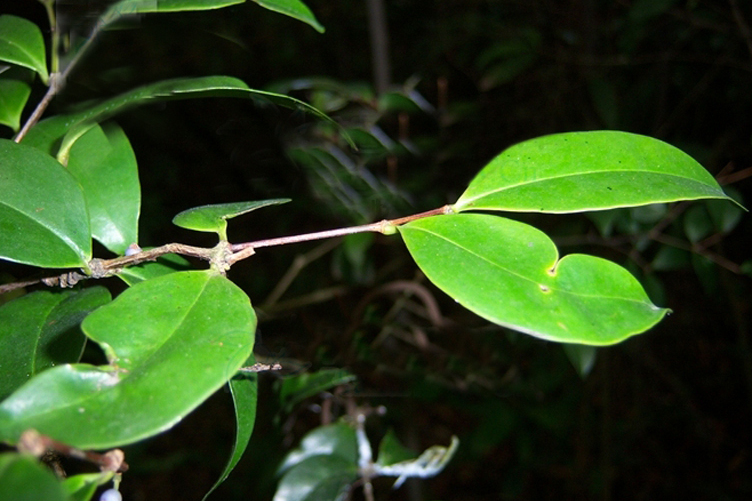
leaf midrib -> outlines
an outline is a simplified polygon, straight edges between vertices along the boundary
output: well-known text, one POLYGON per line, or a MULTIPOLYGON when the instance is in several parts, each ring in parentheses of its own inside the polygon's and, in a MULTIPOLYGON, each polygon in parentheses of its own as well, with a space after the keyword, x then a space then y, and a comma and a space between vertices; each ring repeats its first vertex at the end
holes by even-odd
MULTIPOLYGON (((442 235, 424 228, 411 228, 413 229, 423 231, 446 241, 458 248, 472 255, 509 274, 520 278, 536 286, 540 286, 540 282, 537 281, 506 268, 469 249, 442 235)), ((578 297, 588 298, 609 299, 625 301, 641 304, 646 302, 617 296, 595 295, 585 294, 569 291, 554 286, 556 285, 542 284, 549 287, 551 291, 563 294, 567 294, 578 297)), ((557 258, 554 268, 555 270, 563 258, 559 259, 557 253, 557 258)))
POLYGON ((559 179, 586 176, 596 174, 625 173, 650 174, 656 174, 668 177, 691 181, 706 186, 710 186, 692 177, 684 176, 651 170, 620 169, 618 170, 598 170, 565 174, 561 175, 552 175, 547 177, 539 178, 529 182, 520 182, 495 189, 486 191, 470 198, 463 199, 462 197, 458 200, 457 205, 466 206, 479 199, 522 186, 528 186, 559 179))

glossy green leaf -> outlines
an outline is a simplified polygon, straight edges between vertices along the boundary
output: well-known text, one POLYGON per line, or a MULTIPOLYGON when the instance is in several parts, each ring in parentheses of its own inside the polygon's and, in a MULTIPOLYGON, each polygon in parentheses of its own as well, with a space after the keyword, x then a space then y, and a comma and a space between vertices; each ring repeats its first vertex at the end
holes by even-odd
MULTIPOLYGON (((143 281, 179 271, 189 271, 192 267, 189 261, 181 256, 176 254, 166 254, 158 258, 153 262, 148 262, 135 266, 129 266, 118 273, 118 277, 130 286, 143 281)), ((148 247, 143 250, 148 250, 148 247)))
POLYGON ((25 19, 11 15, 1 15, 0 20, 0 60, 25 67, 38 73, 45 84, 49 81, 49 75, 47 71, 45 46, 43 36, 37 25, 25 19))
POLYGON ((272 11, 283 14, 308 24, 321 34, 325 31, 324 27, 320 24, 307 6, 299 0, 252 0, 261 6, 272 11))
POLYGON ((49 468, 43 465, 32 456, 14 453, 2 453, 0 457, 0 500, 7 501, 69 501, 61 484, 49 468))
POLYGON ((89 211, 91 232, 93 237, 114 253, 122 255, 130 244, 138 242, 138 225, 141 197, 136 158, 128 140, 121 128, 113 124, 109 124, 105 129, 97 125, 93 127, 73 144, 67 164, 68 169, 76 178, 82 186, 89 211))
POLYGON ((216 9, 242 3, 246 0, 122 0, 115 3, 108 8, 97 21, 100 26, 105 26, 114 22, 125 16, 159 13, 187 11, 199 11, 216 9))
POLYGON ((500 325, 541 338, 559 342, 598 345, 614 344, 648 329, 657 323, 669 311, 653 305, 639 283, 629 272, 610 261, 582 254, 571 254, 560 260, 555 245, 545 234, 526 224, 491 215, 471 214, 457 214, 420 219, 399 227, 408 249, 418 265, 432 282, 462 305, 484 318, 500 325))
POLYGON ((28 99, 31 92, 31 85, 33 73, 25 68, 17 67, 13 67, 0 72, 0 124, 8 126, 16 133, 20 127, 20 119, 28 99))
POLYGON ((614 130, 557 134, 533 139, 508 148, 488 164, 473 180, 454 206, 455 211, 484 210, 560 213, 600 210, 657 203, 708 198, 729 199, 711 175, 697 162, 679 149, 653 138, 614 130))
POLYGON ((92 311, 110 301, 110 293, 104 287, 94 287, 76 291, 37 291, 0 306, 0 399, 4 398, 32 377, 45 369, 61 364, 78 362, 85 344, 85 338, 79 327, 82 320, 92 311))
POLYGON ((141 189, 138 179, 138 168, 135 155, 128 139, 121 128, 109 123, 105 129, 97 125, 90 129, 73 144, 68 161, 68 169, 77 179, 83 189, 89 211, 92 236, 114 253, 122 255, 130 244, 138 242, 138 219, 141 209, 141 189))
POLYGON ((315 429, 304 437, 299 447, 288 454, 279 470, 283 475, 276 493, 273 501, 327 501, 344 499, 352 483, 358 478, 357 463, 357 443, 354 428, 341 422, 315 429))
POLYGON ((323 369, 316 372, 302 374, 285 378, 281 383, 279 394, 280 403, 286 412, 290 412, 294 406, 303 400, 335 387, 353 382, 358 378, 345 369, 323 369))
POLYGON ((83 449, 117 447, 143 439, 170 428, 232 377, 252 351, 256 318, 247 296, 225 277, 207 270, 175 273, 137 284, 124 292, 114 301, 90 314, 82 325, 84 332, 104 350, 111 365, 97 367, 86 364, 64 365, 47 370, 32 379, 0 404, 0 441, 15 442, 23 430, 33 428, 56 439, 83 449))
POLYGON ((227 220, 263 207, 286 203, 291 199, 270 199, 268 200, 206 205, 193 208, 184 211, 176 215, 172 221, 177 226, 188 229, 205 232, 215 232, 219 234, 221 240, 227 240, 226 227, 227 229, 227 220))
POLYGON ((311 431, 303 438, 299 447, 288 453, 277 473, 283 473, 298 464, 311 457, 320 456, 336 456, 353 465, 357 465, 357 444, 355 430, 345 422, 338 422, 333 424, 319 427, 311 431))
POLYGON ((36 149, 0 138, 0 157, 2 164, 0 171, 0 231, 3 237, 0 241, 0 258, 32 265, 51 268, 84 267, 91 258, 91 239, 89 227, 89 218, 81 188, 75 178, 61 165, 52 158, 36 149))
MULTIPOLYGON (((209 76, 205 77, 171 79, 143 86, 106 100, 79 113, 56 116, 42 121, 32 128, 24 139, 25 143, 52 155, 57 155, 58 151, 68 149, 71 144, 62 144, 62 140, 71 129, 93 123, 100 123, 116 114, 137 106, 161 101, 209 97, 242 98, 250 99, 260 105, 269 103, 308 113, 337 126, 333 120, 315 108, 299 100, 277 93, 252 89, 239 79, 226 76, 209 76)), ((73 134, 69 142, 73 142, 77 137, 73 134)))
MULTIPOLYGON (((205 495, 203 499, 206 500, 209 496, 229 475, 240 460, 248 445, 255 424, 258 387, 258 374, 241 374, 231 379, 228 384, 233 398, 236 422, 236 434, 230 458, 220 477, 214 485, 205 495)), ((252 355, 243 365, 250 366, 256 362, 252 355)))

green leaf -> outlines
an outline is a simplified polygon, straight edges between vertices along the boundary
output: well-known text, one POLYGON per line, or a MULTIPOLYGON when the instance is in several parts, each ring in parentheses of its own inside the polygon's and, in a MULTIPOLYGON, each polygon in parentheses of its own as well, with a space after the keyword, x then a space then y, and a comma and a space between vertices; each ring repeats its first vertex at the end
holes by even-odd
POLYGON ((12 67, 3 72, 0 69, 0 124, 8 126, 16 133, 20 127, 20 119, 29 96, 31 92, 31 85, 33 73, 25 68, 16 67, 12 67))
POLYGON ((299 375, 285 378, 282 382, 279 394, 280 403, 286 412, 290 412, 295 405, 304 400, 334 387, 350 383, 356 380, 356 376, 343 369, 323 369, 313 373, 306 373, 299 375))
POLYGON ((110 293, 104 287, 93 287, 78 291, 39 291, 23 296, 0 307, 0 399, 4 398, 32 377, 44 370, 60 364, 78 362, 86 340, 78 327, 88 313, 111 300, 110 293))
POLYGON ((1 15, 0 20, 0 60, 25 67, 38 73, 45 84, 47 84, 49 77, 46 64, 46 54, 43 36, 36 24, 23 18, 10 15, 1 15))
POLYGON ((283 476, 272 501, 342 501, 346 499, 352 483, 358 478, 357 469, 354 463, 350 463, 338 456, 315 456, 309 458, 292 468, 283 476))
POLYGON ((206 270, 175 273, 137 284, 124 292, 114 301, 90 314, 82 325, 84 332, 104 350, 111 365, 98 367, 82 364, 58 366, 36 376, 0 404, 0 441, 15 442, 23 430, 33 428, 44 434, 82 449, 117 447, 143 439, 170 428, 231 378, 252 352, 256 318, 247 296, 234 284, 221 275, 206 270))
MULTIPOLYGON (((59 150, 66 151, 71 144, 64 144, 62 140, 70 130, 104 120, 136 106, 170 100, 210 97, 241 98, 251 99, 257 104, 265 104, 269 103, 308 113, 339 127, 332 119, 315 108, 299 100, 277 93, 252 89, 239 79, 226 76, 210 76, 204 77, 172 79, 146 85, 106 100, 83 111, 73 114, 56 116, 42 121, 32 128, 24 139, 25 143, 52 155, 57 155, 59 150)), ((72 143, 78 136, 72 133, 68 142, 72 143)))
MULTIPOLYGON (((220 477, 211 489, 202 498, 206 500, 209 496, 229 475, 240 460, 250 440, 255 423, 258 386, 258 374, 237 375, 228 382, 233 399, 236 421, 236 435, 229 461, 220 477)), ((256 361, 252 355, 244 365, 252 365, 256 361)))
POLYGON ((324 33, 325 29, 317 20, 311 11, 304 3, 299 0, 252 0, 266 9, 283 14, 308 24, 320 33, 324 33))
POLYGON ((302 439, 300 447, 288 454, 279 469, 278 473, 284 473, 273 501, 327 501, 343 499, 352 484, 358 477, 357 466, 357 443, 354 429, 343 422, 315 428, 302 439))
POLYGON ((15 501, 69 501, 61 484, 50 470, 31 456, 13 453, 0 454, 0 500, 15 501))
POLYGON ((33 148, 0 138, 0 156, 3 162, 0 172, 0 231, 4 238, 0 239, 0 257, 13 261, 48 268, 84 267, 91 258, 91 238, 89 228, 89 218, 81 188, 75 178, 55 160, 33 148))
POLYGON ((280 474, 301 463, 309 458, 319 456, 335 456, 354 466, 357 464, 357 444, 355 430, 345 422, 340 422, 319 427, 311 431, 303 438, 299 447, 288 453, 278 470, 280 474))
POLYGON ((527 212, 565 213, 644 205, 655 203, 707 198, 728 199, 713 177, 697 162, 679 149, 653 138, 618 131, 595 131, 558 134, 533 139, 508 148, 488 164, 473 180, 454 206, 456 212, 472 210, 493 210, 527 212))
POLYGON ((107 25, 125 16, 155 13, 175 12, 186 11, 198 11, 216 9, 242 3, 246 0, 122 0, 110 6, 98 20, 99 25, 107 25))
POLYGON ((387 466, 416 458, 418 455, 404 446, 398 439, 393 429, 390 428, 379 445, 379 450, 376 464, 380 466, 387 466))
POLYGON ((227 220, 263 207, 286 203, 291 199, 269 199, 268 200, 217 204, 201 206, 186 210, 176 215, 172 221, 177 226, 188 229, 205 232, 215 232, 219 234, 221 240, 227 240, 226 227, 227 229, 227 220))
POLYGON ((398 227, 413 258, 429 279, 442 290, 468 309, 492 322, 540 338, 559 342, 598 345, 614 344, 648 329, 657 323, 669 311, 653 305, 639 283, 629 272, 610 261, 582 254, 571 254, 559 260, 557 249, 551 240, 543 233, 529 225, 496 216, 476 214, 457 214, 420 219, 398 227))
POLYGON ((93 127, 73 144, 67 166, 69 171, 75 176, 83 188, 89 211, 92 236, 112 252, 122 255, 130 244, 138 242, 138 225, 141 196, 135 155, 123 130, 112 123, 104 129, 98 125, 93 127))
MULTIPOLYGON (((130 266, 123 269, 117 276, 129 285, 134 285, 137 283, 171 273, 190 270, 191 266, 190 262, 181 256, 174 254, 167 254, 159 257, 155 262, 148 262, 135 266, 130 266)), ((150 248, 144 248, 145 251, 150 248)))
POLYGON ((97 488, 112 480, 115 472, 103 472, 99 473, 88 473, 75 475, 67 478, 62 482, 63 488, 68 494, 71 501, 88 501, 92 499, 95 493, 97 488))

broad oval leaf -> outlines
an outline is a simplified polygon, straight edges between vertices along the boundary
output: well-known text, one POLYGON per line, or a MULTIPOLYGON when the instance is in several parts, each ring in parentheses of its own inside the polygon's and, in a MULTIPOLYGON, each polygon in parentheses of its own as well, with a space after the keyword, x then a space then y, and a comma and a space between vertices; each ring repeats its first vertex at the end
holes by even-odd
POLYGON ((210 271, 190 271, 171 274, 137 284, 121 294, 116 300, 88 316, 82 325, 85 333, 102 347, 110 362, 108 366, 97 367, 85 364, 63 365, 45 371, 28 382, 0 404, 0 440, 14 443, 24 429, 33 428, 41 433, 83 449, 117 447, 143 439, 170 428, 231 378, 252 352, 256 319, 247 296, 227 278, 210 271))
POLYGON ((37 72, 44 83, 48 82, 49 76, 46 64, 46 56, 44 40, 41 31, 36 24, 23 18, 11 15, 1 15, 0 20, 0 60, 22 66, 37 72))
POLYGON ((713 177, 697 162, 679 149, 654 138, 617 131, 592 131, 550 135, 526 141, 508 148, 488 164, 473 180, 454 206, 456 212, 472 210, 492 210, 526 212, 566 213, 645 205, 654 203, 711 198, 732 200, 727 197, 713 177))
POLYGON ((73 144, 67 164, 68 169, 76 178, 82 186, 89 212, 92 236, 112 252, 122 255, 130 244, 138 242, 138 223, 140 211, 141 194, 135 155, 125 134, 118 126, 108 123, 106 129, 96 125, 90 129, 73 144))
POLYGON ((31 83, 33 79, 33 74, 29 69, 18 67, 12 67, 3 72, 0 76, 0 124, 8 126, 15 132, 19 130, 21 116, 31 91, 31 83))
POLYGON ((85 338, 79 327, 83 319, 92 311, 110 301, 111 297, 109 291, 103 287, 94 287, 76 291, 37 291, 0 306, 0 390, 0 399, 4 398, 34 375, 48 368, 66 363, 73 363, 78 361, 84 348, 85 338))
POLYGON ((13 261, 48 268, 86 267, 86 263, 91 259, 91 237, 89 227, 89 218, 82 190, 75 178, 61 165, 52 158, 36 149, 0 138, 0 187, 0 233, 3 237, 0 241, 0 257, 13 261))
POLYGON ((540 338, 559 342, 598 345, 614 344, 648 329, 661 320, 668 310, 653 305, 637 280, 626 270, 610 261, 582 254, 571 254, 560 260, 554 243, 542 232, 526 224, 491 215, 473 214, 457 214, 419 219, 398 228, 415 262, 433 283, 465 307, 492 322, 540 338))
POLYGON ((304 3, 299 0, 252 0, 266 9, 283 14, 308 24, 320 33, 324 33, 325 29, 317 20, 311 11, 304 3))
POLYGON ((267 200, 206 205, 188 209, 176 215, 171 222, 177 226, 188 229, 205 232, 217 232, 222 240, 227 240, 226 230, 227 226, 227 220, 263 207, 286 203, 291 199, 269 199, 267 200))
POLYGON ((206 77, 186 78, 166 80, 140 87, 106 100, 79 113, 55 116, 42 121, 32 128, 24 139, 25 143, 57 157, 59 151, 66 152, 79 135, 68 133, 78 127, 86 128, 88 123, 99 123, 117 114, 139 105, 148 104, 161 101, 207 97, 224 97, 252 99, 256 104, 270 103, 311 114, 334 125, 339 127, 330 117, 313 107, 297 99, 276 93, 249 88, 242 80, 227 76, 210 76, 206 77), (70 139, 63 142, 67 134, 70 139))

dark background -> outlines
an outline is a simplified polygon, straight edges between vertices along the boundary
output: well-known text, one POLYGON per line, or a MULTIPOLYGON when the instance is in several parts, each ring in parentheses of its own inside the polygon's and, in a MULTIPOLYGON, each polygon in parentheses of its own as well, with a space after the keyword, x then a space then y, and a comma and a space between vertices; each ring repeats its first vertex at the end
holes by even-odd
MULTIPOLYGON (((377 499, 749 499, 752 494, 752 353, 749 340, 750 282, 741 265, 749 263, 750 219, 746 214, 730 232, 713 234, 693 248, 684 235, 689 205, 678 208, 664 231, 683 254, 667 269, 654 263, 666 243, 641 238, 659 222, 629 212, 610 238, 601 237, 586 216, 519 216, 553 235, 563 253, 585 251, 613 259, 638 274, 657 303, 674 312, 648 333, 599 351, 591 375, 580 378, 560 347, 491 326, 461 308, 421 278, 398 238, 381 237, 337 248, 308 265, 276 306, 261 311, 259 354, 288 360, 293 370, 345 367, 360 377, 358 385, 333 398, 335 411, 344 400, 387 407, 388 413, 371 421, 374 438, 393 427, 402 441, 417 450, 460 436, 461 451, 442 475, 391 492, 388 483, 376 482, 377 499), (407 301, 398 281, 413 281, 434 298, 449 324, 439 329, 426 319, 415 297, 407 301), (302 307, 286 301, 321 291, 323 300, 302 307)), ((752 5, 743 1, 670 1, 386 0, 394 88, 404 89, 407 81, 436 109, 426 112, 374 111, 371 101, 354 99, 333 114, 354 122, 376 114, 384 133, 415 148, 390 155, 348 152, 357 165, 384 183, 371 191, 345 176, 362 203, 359 210, 346 209, 321 183, 314 168, 289 161, 288 149, 334 143, 318 135, 315 122, 298 113, 227 99, 182 101, 143 107, 118 117, 137 154, 143 190, 141 246, 175 242, 210 245, 212 240, 172 226, 169 221, 180 210, 208 203, 290 197, 294 202, 230 222, 230 239, 236 242, 326 229, 410 214, 454 202, 475 173, 507 145, 544 134, 576 130, 617 129, 654 136, 684 149, 749 202, 752 136, 752 5)), ((328 31, 324 34, 250 3, 215 11, 141 17, 131 28, 105 33, 91 54, 71 76, 67 88, 48 113, 62 112, 81 100, 107 96, 162 78, 219 74, 237 76, 256 89, 300 77, 325 76, 347 85, 373 81, 366 1, 309 0, 308 4, 328 31)), ((128 501, 201 499, 224 467, 234 432, 230 395, 221 391, 171 432, 125 450, 131 465, 121 488, 128 501)), ((322 420, 315 407, 302 406, 291 415, 281 414, 274 390, 279 375, 262 374, 257 425, 245 458, 215 495, 215 499, 270 499, 275 489, 274 470, 285 451, 322 420)), ((268 296, 294 258, 321 245, 314 243, 266 250, 232 269, 231 276, 258 306, 268 296)), ((85 33, 96 12, 95 2, 66 2, 60 7, 73 33, 85 33)), ((45 26, 43 9, 32 2, 18 2, 13 11, 45 26)), ((308 101, 317 95, 303 88, 293 94, 308 101)))

